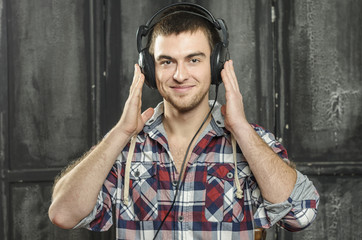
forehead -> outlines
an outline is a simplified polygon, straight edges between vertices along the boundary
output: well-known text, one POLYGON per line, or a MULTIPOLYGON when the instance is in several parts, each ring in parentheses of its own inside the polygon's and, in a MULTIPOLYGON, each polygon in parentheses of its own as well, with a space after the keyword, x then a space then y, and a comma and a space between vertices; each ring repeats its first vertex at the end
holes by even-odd
POLYGON ((179 57, 186 56, 193 53, 198 52, 203 52, 206 56, 210 56, 211 50, 208 39, 205 33, 200 30, 198 30, 194 32, 189 31, 185 32, 182 32, 178 34, 173 34, 165 36, 166 35, 159 35, 155 38, 154 45, 154 54, 155 58, 161 55, 165 55, 173 57, 179 57))

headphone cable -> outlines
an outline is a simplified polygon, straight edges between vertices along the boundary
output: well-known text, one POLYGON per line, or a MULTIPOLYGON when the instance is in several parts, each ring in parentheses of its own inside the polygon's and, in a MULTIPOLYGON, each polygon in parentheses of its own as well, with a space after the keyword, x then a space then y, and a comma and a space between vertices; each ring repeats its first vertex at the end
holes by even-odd
POLYGON ((211 114, 217 100, 218 94, 218 86, 220 85, 216 85, 215 92, 215 99, 211 108, 210 109, 210 110, 203 121, 201 125, 194 135, 189 144, 184 157, 180 173, 180 176, 177 183, 176 188, 175 196, 174 197, 171 206, 166 214, 157 230, 153 240, 155 240, 166 219, 170 213, 174 206, 177 198, 180 187, 181 177, 182 179, 182 183, 184 182, 185 174, 186 173, 183 173, 187 157, 192 144, 194 140, 198 134, 201 130, 204 125, 211 114))

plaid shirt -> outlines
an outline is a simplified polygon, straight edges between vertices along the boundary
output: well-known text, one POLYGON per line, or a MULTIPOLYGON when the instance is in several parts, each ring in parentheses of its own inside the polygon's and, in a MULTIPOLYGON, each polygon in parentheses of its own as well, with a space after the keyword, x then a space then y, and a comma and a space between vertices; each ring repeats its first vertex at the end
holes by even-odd
MULTIPOLYGON (((293 192, 286 202, 275 204, 271 204, 262 198, 258 185, 238 146, 237 149, 239 182, 243 191, 243 197, 239 199, 235 197, 233 152, 229 132, 225 129, 220 110, 220 104, 216 104, 211 122, 201 135, 192 153, 185 170, 185 181, 181 184, 178 198, 156 239, 238 239, 249 240, 254 239, 254 227, 259 226, 268 228, 277 223, 286 229, 292 231, 298 231, 308 226, 316 217, 319 196, 311 181, 297 170, 297 180, 293 192)), ((131 164, 129 190, 129 203, 126 207, 123 202, 123 187, 125 168, 129 145, 119 155, 100 192, 97 203, 92 213, 80 222, 76 227, 85 227, 94 231, 107 231, 113 223, 112 216, 112 205, 115 212, 117 239, 153 239, 157 229, 172 204, 175 192, 175 186, 178 179, 178 173, 173 162, 162 123, 163 106, 161 102, 156 109, 154 116, 147 122, 143 130, 138 136, 134 154, 131 164)), ((273 135, 259 126, 252 125, 255 130, 270 147, 285 161, 289 163, 286 151, 281 144, 276 141, 273 135)))

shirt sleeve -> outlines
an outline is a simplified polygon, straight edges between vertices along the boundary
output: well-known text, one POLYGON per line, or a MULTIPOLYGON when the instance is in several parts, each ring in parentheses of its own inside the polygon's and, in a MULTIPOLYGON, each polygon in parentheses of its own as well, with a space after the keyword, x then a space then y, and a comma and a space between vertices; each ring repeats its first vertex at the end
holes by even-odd
MULTIPOLYGON (((260 227, 269 228, 276 223, 287 230, 292 231, 299 231, 309 226, 314 220, 316 218, 317 210, 319 203, 319 195, 315 187, 308 177, 297 171, 297 180, 293 190, 289 198, 284 202, 276 204, 273 204, 265 200, 262 196, 256 182, 252 183, 252 200, 257 208, 254 217, 255 224, 260 227)), ((275 138, 274 135, 257 125, 252 125, 261 138, 272 148, 274 152, 278 154, 280 158, 284 160, 286 163, 290 164, 286 150, 275 138)))
POLYGON ((79 222, 73 229, 82 228, 86 228, 93 231, 107 231, 111 227, 113 223, 112 216, 112 202, 114 201, 117 188, 117 172, 118 170, 116 163, 112 168, 107 177, 104 183, 100 192, 99 192, 96 204, 94 208, 90 214, 79 222))
POLYGON ((276 223, 287 230, 295 232, 295 231, 299 231, 309 226, 313 222, 316 217, 319 200, 319 195, 312 182, 304 175, 297 171, 297 180, 291 195, 285 202, 281 203, 273 204, 267 201, 260 196, 261 200, 261 204, 258 207, 254 217, 256 225, 265 228, 269 228, 276 223))

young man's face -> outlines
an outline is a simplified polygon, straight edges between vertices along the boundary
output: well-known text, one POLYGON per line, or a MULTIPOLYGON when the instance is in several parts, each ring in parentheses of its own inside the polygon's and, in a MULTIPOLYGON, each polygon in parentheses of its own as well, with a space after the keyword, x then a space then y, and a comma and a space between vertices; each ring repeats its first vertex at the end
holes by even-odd
POLYGON ((211 81, 210 59, 211 51, 207 37, 203 31, 199 30, 193 33, 189 32, 184 32, 177 35, 173 34, 169 36, 157 36, 154 43, 155 73, 157 86, 160 93, 166 102, 170 103, 175 109, 181 112, 189 111, 202 104, 208 107, 208 93, 211 81))

